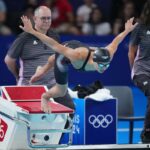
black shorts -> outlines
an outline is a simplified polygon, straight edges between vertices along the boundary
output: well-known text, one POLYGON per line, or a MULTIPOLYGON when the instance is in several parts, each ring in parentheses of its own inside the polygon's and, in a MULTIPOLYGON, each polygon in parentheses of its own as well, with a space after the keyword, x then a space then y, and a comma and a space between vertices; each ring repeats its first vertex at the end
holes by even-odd
POLYGON ((68 82, 68 64, 63 63, 64 56, 60 54, 56 53, 55 58, 54 73, 55 75, 56 83, 61 84, 67 84, 68 82))

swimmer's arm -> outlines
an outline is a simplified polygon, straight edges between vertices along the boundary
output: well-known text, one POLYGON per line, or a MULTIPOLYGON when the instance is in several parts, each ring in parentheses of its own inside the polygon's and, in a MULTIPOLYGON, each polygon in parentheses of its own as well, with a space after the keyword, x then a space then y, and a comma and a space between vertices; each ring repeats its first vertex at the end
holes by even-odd
POLYGON ((72 60, 72 58, 73 60, 75 55, 75 51, 73 51, 73 49, 66 47, 61 44, 58 43, 58 42, 51 38, 41 33, 34 30, 31 34, 32 34, 38 38, 49 47, 53 49, 54 51, 59 53, 63 55, 72 60))
POLYGON ((128 34, 129 33, 136 27, 138 23, 133 24, 133 22, 134 18, 132 18, 128 20, 125 24, 125 30, 119 34, 119 35, 114 38, 114 40, 106 47, 109 51, 112 58, 117 49, 119 45, 124 39, 128 34))
POLYGON ((55 59, 55 55, 51 55, 53 56, 50 56, 47 63, 43 66, 38 66, 34 75, 31 77, 30 82, 32 83, 38 80, 44 76, 54 65, 55 59))
POLYGON ((20 28, 26 32, 27 32, 37 37, 38 38, 49 47, 51 47, 54 51, 64 55, 65 56, 71 60, 77 59, 76 58, 78 54, 79 53, 70 48, 64 46, 53 39, 47 36, 46 35, 39 32, 33 29, 30 19, 29 20, 26 16, 22 16, 24 17, 21 17, 21 19, 23 23, 24 26, 19 26, 20 28))

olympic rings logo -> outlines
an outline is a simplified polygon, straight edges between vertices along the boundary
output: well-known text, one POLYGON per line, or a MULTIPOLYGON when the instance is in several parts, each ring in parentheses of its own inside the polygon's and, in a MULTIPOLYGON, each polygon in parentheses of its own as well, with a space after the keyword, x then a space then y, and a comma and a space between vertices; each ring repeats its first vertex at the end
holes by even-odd
POLYGON ((101 115, 96 116, 94 115, 90 115, 88 121, 89 119, 89 123, 92 125, 93 125, 94 128, 100 128, 98 127, 106 128, 111 124, 113 120, 113 116, 109 114, 105 115, 107 116, 101 115))

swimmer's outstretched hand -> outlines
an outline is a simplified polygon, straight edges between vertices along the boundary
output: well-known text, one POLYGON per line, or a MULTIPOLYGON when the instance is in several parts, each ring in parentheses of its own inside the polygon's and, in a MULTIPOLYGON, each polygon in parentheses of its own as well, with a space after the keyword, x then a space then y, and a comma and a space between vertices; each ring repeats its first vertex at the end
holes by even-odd
POLYGON ((29 20, 27 16, 22 16, 21 18, 23 25, 24 26, 20 25, 19 27, 24 31, 32 34, 35 30, 33 29, 32 24, 30 20, 30 18, 29 20))
POLYGON ((127 21, 125 24, 125 31, 130 32, 133 30, 134 30, 134 28, 139 24, 137 23, 134 24, 133 21, 134 23, 134 17, 133 17, 128 20, 127 21))

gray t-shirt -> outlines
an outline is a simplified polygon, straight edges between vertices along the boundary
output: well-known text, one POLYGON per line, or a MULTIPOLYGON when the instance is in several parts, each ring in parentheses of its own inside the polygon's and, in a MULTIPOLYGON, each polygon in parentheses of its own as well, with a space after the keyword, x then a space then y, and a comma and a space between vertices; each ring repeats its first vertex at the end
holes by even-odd
MULTIPOLYGON (((37 67, 38 66, 40 65, 41 66, 47 63, 48 59, 49 56, 55 53, 54 52, 51 48, 48 47, 41 41, 34 36, 30 34, 24 32, 20 34, 18 38, 14 41, 7 54, 12 58, 16 58, 15 59, 19 58, 20 65, 19 74, 19 80, 18 85, 28 85, 30 79, 35 72, 37 67)), ((51 87, 56 83, 54 75, 54 71, 52 68, 48 73, 44 75, 41 79, 33 83, 33 84, 38 85, 45 85, 49 88, 51 87)), ((50 30, 51 31, 48 31, 47 35, 53 38, 59 42, 59 37, 54 31, 50 30)))
POLYGON ((138 48, 135 60, 134 61, 132 72, 132 78, 135 75, 146 74, 144 75, 150 76, 150 26, 146 26, 141 24, 139 24, 134 30, 131 35, 130 44, 131 45, 135 46, 136 44, 138 47, 138 48))

